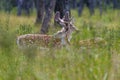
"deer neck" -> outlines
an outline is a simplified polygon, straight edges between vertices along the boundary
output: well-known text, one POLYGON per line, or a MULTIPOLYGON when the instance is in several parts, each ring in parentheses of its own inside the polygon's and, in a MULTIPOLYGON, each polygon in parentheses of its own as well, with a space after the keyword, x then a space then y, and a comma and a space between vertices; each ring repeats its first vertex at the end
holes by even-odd
POLYGON ((67 38, 62 38, 61 41, 61 45, 64 45, 62 46, 66 45, 70 45, 70 43, 67 38))
POLYGON ((66 35, 69 42, 70 42, 70 41, 72 37, 72 29, 71 31, 70 26, 69 24, 68 29, 66 32, 66 35))

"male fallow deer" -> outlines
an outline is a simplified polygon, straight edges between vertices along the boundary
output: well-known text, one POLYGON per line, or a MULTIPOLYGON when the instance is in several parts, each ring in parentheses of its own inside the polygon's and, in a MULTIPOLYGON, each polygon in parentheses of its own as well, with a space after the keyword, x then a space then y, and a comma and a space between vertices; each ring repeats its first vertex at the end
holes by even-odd
POLYGON ((62 20, 61 18, 60 20, 60 14, 58 11, 55 16, 55 21, 57 21, 62 27, 62 29, 53 35, 38 34, 28 34, 22 35, 17 37, 17 45, 22 48, 27 47, 35 46, 48 47, 48 46, 55 47, 60 47, 64 45, 65 45, 65 46, 70 44, 70 40, 71 38, 72 32, 76 30, 77 32, 77 30, 73 24, 72 23, 69 17, 69 13, 67 12, 62 20))

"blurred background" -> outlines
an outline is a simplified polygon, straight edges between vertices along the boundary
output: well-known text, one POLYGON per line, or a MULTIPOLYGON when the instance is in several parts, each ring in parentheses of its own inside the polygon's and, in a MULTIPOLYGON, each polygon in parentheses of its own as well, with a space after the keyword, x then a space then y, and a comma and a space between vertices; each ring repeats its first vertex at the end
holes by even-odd
POLYGON ((54 12, 55 14, 58 10, 60 12, 60 16, 62 19, 66 11, 69 11, 71 14, 71 10, 76 10, 79 17, 81 17, 85 8, 87 8, 89 10, 88 15, 92 16, 94 15, 96 11, 95 10, 97 9, 99 13, 100 17, 101 16, 105 13, 108 11, 106 10, 110 10, 110 9, 114 11, 114 10, 118 9, 119 11, 120 7, 120 0, 51 0, 53 1, 47 0, 0 0, 0 11, 5 11, 7 13, 13 13, 13 12, 18 16, 24 15, 23 14, 27 16, 32 16, 30 15, 34 12, 36 15, 36 19, 35 24, 37 24, 42 23, 42 27, 41 28, 40 33, 46 34, 48 31, 50 19, 52 18, 52 13, 54 12))
POLYGON ((0 0, 0 80, 120 80, 120 0, 0 0), (73 33, 73 37, 71 40, 71 44, 68 48, 64 47, 59 49, 53 48, 49 48, 49 50, 34 49, 32 48, 24 50, 20 50, 16 44, 16 40, 17 36, 25 34, 34 34, 38 33, 45 34, 51 34, 51 35, 55 33, 59 30, 61 30, 61 26, 58 25, 54 20, 54 16, 57 11, 61 12, 60 13, 60 18, 63 18, 65 13, 68 11, 70 12, 70 16, 73 18, 73 24, 81 31, 78 33, 73 33), (102 39, 100 42, 99 38, 102 39), (93 41, 96 40, 96 42, 93 41))
MULTIPOLYGON (((89 9, 91 15, 94 15, 94 9, 98 8, 100 11, 100 15, 108 9, 120 9, 120 0, 53 0, 56 1, 55 6, 55 13, 57 10, 62 11, 62 7, 64 10, 63 9, 64 13, 66 10, 76 9, 78 11, 78 15, 81 16, 82 12, 83 11, 85 6, 89 9)), ((48 7, 50 2, 52 1, 49 0, 0 0, 0 10, 4 10, 5 12, 9 12, 9 14, 12 10, 16 9, 14 10, 17 10, 16 14, 19 16, 21 15, 23 10, 25 11, 26 15, 30 15, 36 7, 37 8, 42 7, 43 9, 42 5, 45 5, 45 9, 46 8, 48 7)), ((51 3, 54 4, 54 3, 55 2, 51 3)))

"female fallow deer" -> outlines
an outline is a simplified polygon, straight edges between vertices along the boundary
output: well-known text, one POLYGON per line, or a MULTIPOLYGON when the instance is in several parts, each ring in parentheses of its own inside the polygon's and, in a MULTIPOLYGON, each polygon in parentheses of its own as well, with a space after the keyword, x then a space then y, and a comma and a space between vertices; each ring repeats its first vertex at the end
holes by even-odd
POLYGON ((55 21, 57 21, 63 28, 59 31, 53 35, 36 34, 28 34, 22 35, 17 37, 17 44, 18 46, 23 48, 26 47, 36 46, 49 47, 47 46, 56 47, 60 47, 64 45, 69 45, 70 43, 71 35, 73 31, 77 30, 73 24, 72 24, 70 19, 69 17, 69 13, 66 13, 63 19, 60 19, 60 15, 58 11, 55 16, 55 21))

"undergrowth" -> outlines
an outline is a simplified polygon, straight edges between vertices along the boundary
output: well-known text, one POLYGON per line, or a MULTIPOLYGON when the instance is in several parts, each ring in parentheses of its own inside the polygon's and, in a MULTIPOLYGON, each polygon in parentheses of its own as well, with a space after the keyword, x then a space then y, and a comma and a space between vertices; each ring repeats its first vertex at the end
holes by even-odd
MULTIPOLYGON (((81 31, 78 33, 74 33, 71 41, 71 45, 70 46, 66 48, 64 47, 60 49, 56 49, 42 50, 30 49, 23 51, 18 49, 17 45, 16 44, 16 38, 18 35, 30 33, 35 33, 39 32, 41 26, 37 27, 36 28, 34 24, 35 16, 29 17, 18 17, 14 15, 10 14, 8 18, 7 19, 8 14, 1 12, 0 19, 0 80, 120 80, 120 43, 120 28, 119 24, 120 18, 118 18, 120 11, 116 10, 115 11, 109 10, 101 16, 100 17, 97 11, 94 16, 90 16, 87 14, 87 10, 86 9, 83 13, 82 17, 78 17, 77 12, 72 10, 72 14, 75 19, 74 25, 81 31), (81 40, 85 40, 90 39, 96 37, 100 37, 104 39, 107 43, 106 45, 99 46, 86 47, 85 45, 84 47, 80 46, 79 41, 81 40)), ((49 33, 53 34, 52 29, 53 27, 51 27, 49 33)))

